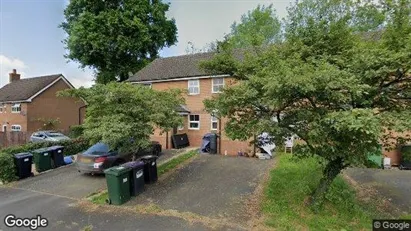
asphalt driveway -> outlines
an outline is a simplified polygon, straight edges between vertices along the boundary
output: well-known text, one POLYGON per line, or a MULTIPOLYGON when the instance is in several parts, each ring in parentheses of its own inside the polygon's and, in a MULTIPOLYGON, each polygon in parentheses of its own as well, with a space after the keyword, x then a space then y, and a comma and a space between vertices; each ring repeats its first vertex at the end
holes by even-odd
MULTIPOLYGON (((106 189, 106 183, 104 175, 96 175, 82 174, 78 172, 74 165, 70 165, 49 171, 31 178, 29 178, 13 183, 13 187, 23 189, 47 193, 77 199, 81 199, 101 190, 106 189)), ((182 152, 186 151, 186 149, 179 150, 164 150, 158 160, 159 164, 172 158, 182 152)))
MULTIPOLYGON (((147 186, 145 192, 123 206, 95 205, 83 198, 97 190, 106 188, 104 178, 79 174, 73 166, 66 167, 42 174, 8 186, 0 186, 0 231, 11 230, 5 226, 3 219, 10 213, 22 218, 40 215, 49 220, 49 226, 37 230, 82 230, 86 227, 92 227, 92 230, 233 230, 250 230, 246 223, 251 219, 247 212, 247 202, 261 181, 262 177, 274 165, 274 160, 262 160, 240 157, 227 157, 219 155, 198 155, 191 162, 187 163, 180 168, 163 175, 157 183, 147 186)), ((167 152, 159 159, 160 163, 177 155, 167 152)))
POLYGON ((177 171, 166 179, 148 187, 144 193, 128 203, 127 205, 155 204, 162 209, 175 210, 179 212, 187 212, 203 216, 214 219, 223 219, 235 223, 245 223, 248 218, 246 202, 254 191, 264 175, 273 165, 273 160, 261 160, 253 158, 233 157, 227 157, 219 155, 199 155, 194 161, 177 171))
POLYGON ((347 175, 360 184, 371 187, 375 189, 384 197, 388 199, 398 208, 404 212, 410 213, 411 209, 411 170, 407 170, 389 169, 391 170, 375 169, 350 168, 345 171, 347 175))

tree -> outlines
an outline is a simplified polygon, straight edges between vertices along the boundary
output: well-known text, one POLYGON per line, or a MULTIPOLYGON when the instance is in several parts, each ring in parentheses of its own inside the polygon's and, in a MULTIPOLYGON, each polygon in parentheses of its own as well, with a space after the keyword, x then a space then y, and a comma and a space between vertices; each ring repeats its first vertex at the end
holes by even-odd
POLYGON ((155 127, 160 127, 163 131, 167 131, 181 124, 182 120, 176 111, 177 106, 183 103, 183 99, 178 90, 168 91, 156 91, 144 86, 113 82, 105 85, 101 84, 97 84, 90 88, 69 89, 59 93, 60 96, 80 98, 84 99, 87 103, 87 108, 86 117, 82 126, 84 137, 90 140, 91 143, 102 141, 108 144, 111 148, 123 151, 136 151, 149 145, 149 139, 155 127))
POLYGON ((280 21, 277 17, 274 9, 272 5, 270 5, 267 7, 258 5, 258 7, 251 11, 246 14, 242 15, 240 23, 234 22, 231 27, 231 32, 227 36, 227 38, 234 47, 239 48, 246 48, 252 46, 266 45, 281 41, 281 25, 280 21))
POLYGON ((260 49, 251 49, 244 51, 243 60, 237 60, 234 55, 237 51, 227 44, 224 50, 213 60, 203 63, 202 67, 211 72, 220 72, 229 73, 240 80, 235 86, 225 89, 222 94, 210 100, 205 100, 206 110, 210 112, 217 111, 219 115, 228 119, 225 130, 228 136, 235 139, 245 140, 261 132, 268 132, 274 135, 277 146, 282 146, 286 137, 297 134, 304 142, 297 156, 317 155, 324 166, 323 175, 307 202, 316 210, 322 205, 328 188, 339 173, 348 166, 362 166, 366 163, 368 154, 373 151, 382 142, 388 146, 393 139, 397 142, 410 139, 402 132, 411 130, 411 121, 407 119, 411 113, 411 57, 410 0, 386 1, 390 10, 383 10, 381 4, 365 8, 356 2, 350 1, 320 0, 306 0, 297 3, 288 10, 288 15, 284 25, 284 42, 260 49), (382 13, 384 19, 379 26, 375 23, 367 24, 370 20, 358 20, 358 15, 365 15, 380 19, 382 13), (377 16, 369 12, 357 13, 361 6, 362 11, 366 9, 380 9, 377 16), (381 35, 376 40, 364 35, 363 30, 381 35), (399 33, 403 41, 394 41, 399 33))
POLYGON ((69 37, 63 41, 68 51, 66 58, 80 63, 82 67, 90 67, 95 70, 97 83, 105 83, 118 80, 121 81, 128 79, 130 72, 135 73, 157 57, 160 49, 170 46, 175 44, 177 40, 176 36, 177 30, 174 19, 167 19, 165 14, 169 9, 169 5, 158 0, 143 1, 137 0, 109 0, 105 1, 97 0, 71 0, 64 12, 65 21, 60 25, 69 37))

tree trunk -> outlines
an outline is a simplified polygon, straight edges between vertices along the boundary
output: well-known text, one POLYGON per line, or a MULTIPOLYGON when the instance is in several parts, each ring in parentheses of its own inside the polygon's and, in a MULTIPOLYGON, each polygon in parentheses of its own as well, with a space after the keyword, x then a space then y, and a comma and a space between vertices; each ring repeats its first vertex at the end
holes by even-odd
POLYGON ((322 207, 325 197, 326 194, 330 186, 333 181, 337 176, 344 168, 345 167, 342 158, 338 158, 336 159, 328 162, 328 163, 323 171, 323 176, 319 184, 315 190, 312 193, 310 197, 309 204, 310 206, 315 212, 322 207))

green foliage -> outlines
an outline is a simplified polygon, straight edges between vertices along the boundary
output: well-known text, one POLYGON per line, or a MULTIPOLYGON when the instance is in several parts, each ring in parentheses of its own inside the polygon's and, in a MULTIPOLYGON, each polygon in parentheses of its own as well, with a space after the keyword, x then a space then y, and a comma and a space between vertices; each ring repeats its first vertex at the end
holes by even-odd
POLYGON ((401 151, 402 161, 409 162, 411 162, 411 146, 407 145, 401 147, 401 151))
POLYGON ((40 130, 52 130, 56 129, 56 126, 61 123, 60 119, 58 118, 55 119, 51 118, 38 118, 37 121, 42 123, 42 126, 40 130))
POLYGON ((67 140, 56 142, 48 142, 28 143, 24 145, 8 147, 8 148, 1 149, 0 154, 0 181, 5 182, 9 182, 13 181, 17 179, 15 175, 16 173, 14 161, 14 154, 25 152, 30 152, 36 149, 54 146, 59 145, 64 146, 64 155, 67 156, 74 155, 82 151, 86 150, 89 146, 89 141, 82 139, 75 139, 73 140, 67 140))
POLYGON ((135 73, 158 56, 158 51, 165 47, 173 45, 177 42, 176 34, 177 30, 174 19, 167 19, 166 14, 170 5, 157 0, 151 1, 129 0, 112 0, 108 1, 94 0, 71 0, 64 12, 65 21, 60 25, 69 37, 63 41, 68 51, 67 58, 80 63, 82 67, 91 67, 96 71, 97 82, 102 83, 118 80, 123 81, 128 79, 130 72, 135 73))
POLYGON ((363 166, 367 161, 367 154, 373 151, 382 142, 387 145, 389 141, 410 140, 409 136, 392 137, 396 133, 411 130, 411 120, 407 119, 411 114, 411 27, 410 0, 388 1, 379 4, 372 1, 362 4, 356 1, 314 0, 297 1, 289 10, 284 25, 284 40, 280 43, 241 51, 244 57, 240 61, 235 54, 239 52, 227 43, 222 51, 212 61, 201 64, 204 68, 212 73, 221 72, 231 74, 241 81, 233 87, 225 89, 223 93, 205 102, 207 112, 218 111, 219 115, 228 119, 225 130, 228 136, 235 139, 246 140, 261 132, 268 132, 275 136, 276 144, 281 147, 286 137, 296 135, 305 141, 305 146, 301 148, 301 152, 314 154, 323 158, 327 164, 318 189, 312 194, 323 196, 328 186, 340 171, 350 165, 363 166))
POLYGON ((313 213, 305 204, 305 200, 309 197, 311 192, 318 184, 322 174, 322 166, 318 164, 318 158, 298 159, 286 154, 280 154, 277 160, 277 167, 271 171, 268 184, 264 190, 264 198, 262 204, 262 211, 266 218, 266 224, 271 227, 277 230, 367 230, 371 228, 371 220, 377 217, 382 217, 389 218, 391 216, 383 211, 378 210, 374 204, 359 202, 354 191, 341 177, 337 177, 331 186, 329 192, 326 197, 324 207, 319 213, 313 213))
POLYGON ((137 151, 150 145, 149 139, 155 127, 159 127, 165 132, 182 123, 182 119, 176 111, 177 106, 184 102, 179 90, 161 91, 156 91, 141 85, 134 85, 127 83, 117 83, 113 82, 105 85, 101 84, 97 84, 90 88, 86 88, 72 89, 59 93, 60 96, 68 96, 72 97, 83 98, 88 104, 86 117, 83 125, 84 131, 83 137, 94 143, 101 141, 106 143, 113 149, 118 149, 125 152, 132 151, 137 151))
POLYGON ((191 158, 198 155, 198 151, 197 150, 193 150, 182 155, 167 162, 158 167, 158 171, 159 175, 161 175, 175 168, 182 163, 191 158))
POLYGON ((78 138, 82 136, 84 132, 84 130, 83 126, 79 125, 73 125, 72 127, 71 125, 68 136, 72 138, 78 138))
POLYGON ((56 142, 44 142, 28 143, 23 145, 15 146, 10 147, 2 149, 1 150, 2 153, 6 153, 12 155, 19 153, 32 151, 36 149, 54 146, 56 145, 60 145, 65 147, 64 151, 64 155, 67 156, 74 155, 78 153, 87 149, 88 149, 89 145, 89 144, 88 140, 84 139, 74 139, 72 140, 64 140, 56 142))
POLYGON ((16 174, 16 170, 15 168, 13 156, 8 154, 9 153, 0 152, 0 181, 4 183, 11 182, 17 179, 16 174))
POLYGON ((250 11, 246 14, 242 15, 240 23, 235 22, 231 27, 231 31, 228 37, 229 43, 238 48, 246 48, 252 46, 256 46, 272 44, 281 41, 281 24, 275 13, 275 9, 274 9, 272 4, 267 7, 263 6, 258 6, 255 10, 250 11))

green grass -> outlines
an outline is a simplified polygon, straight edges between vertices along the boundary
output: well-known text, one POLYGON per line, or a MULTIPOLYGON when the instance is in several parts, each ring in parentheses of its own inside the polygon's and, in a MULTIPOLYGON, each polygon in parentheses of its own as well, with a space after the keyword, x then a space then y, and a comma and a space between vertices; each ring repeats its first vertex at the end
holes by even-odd
MULTIPOLYGON (((165 173, 175 168, 179 165, 198 154, 197 150, 192 150, 163 164, 159 165, 157 171, 158 169, 158 176, 160 176, 165 173)), ((90 201, 96 204, 105 204, 107 199, 108 199, 108 194, 107 190, 105 190, 99 193, 91 194, 89 198, 90 201)))
POLYGON ((158 172, 159 176, 173 169, 178 166, 178 165, 195 156, 199 153, 198 152, 197 150, 193 150, 186 153, 163 164, 158 167, 158 172))
POLYGON ((321 170, 320 166, 315 158, 303 159, 292 158, 292 155, 280 154, 277 159, 277 167, 270 172, 270 179, 264 191, 264 199, 262 205, 262 209, 266 219, 266 225, 281 230, 371 230, 372 218, 383 218, 387 216, 377 211, 373 205, 364 203, 357 200, 355 190, 343 180, 340 176, 335 179, 326 197, 326 201, 322 210, 316 214, 311 211, 304 203, 308 196, 318 183, 321 176, 321 170))

